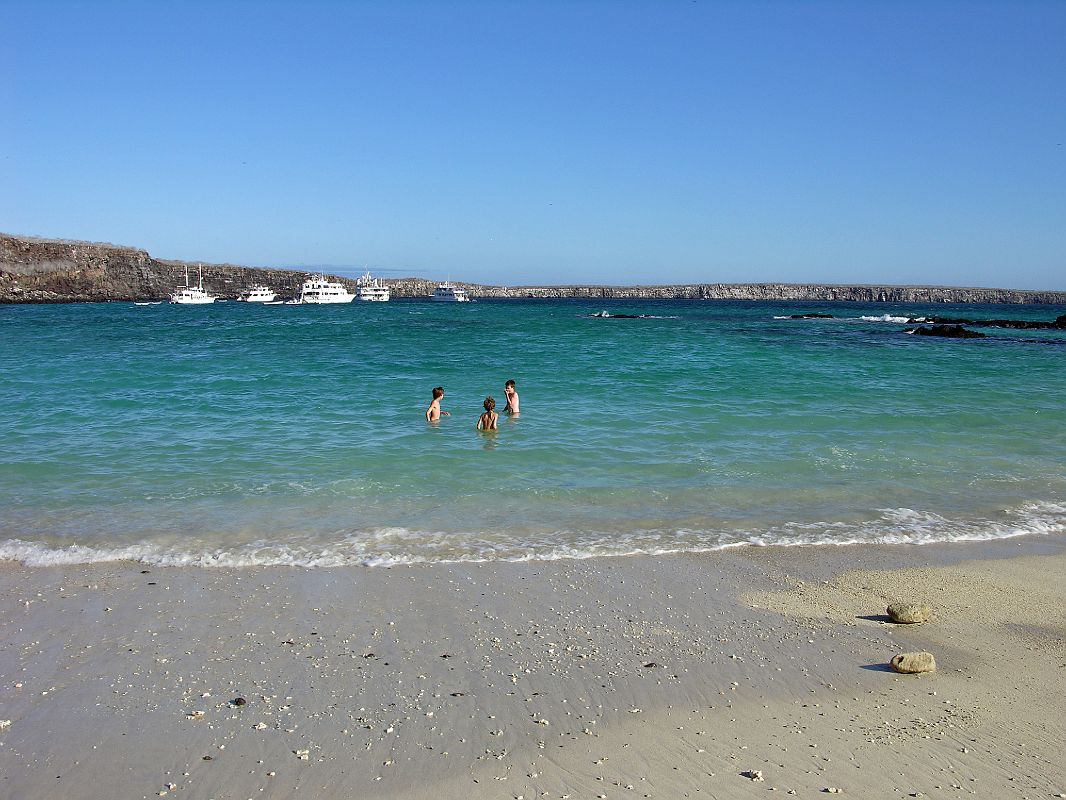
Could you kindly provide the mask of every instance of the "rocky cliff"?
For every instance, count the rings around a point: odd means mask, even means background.
[[[190,267],[190,280],[195,283],[197,264],[156,259],[143,250],[106,244],[28,238],[0,234],[0,302],[14,303],[85,302],[121,300],[141,301],[166,299],[178,285],[184,285],[186,267]],[[256,283],[267,282],[283,296],[293,296],[307,273],[300,271],[260,269],[231,265],[204,264],[204,287],[221,298],[234,298],[245,288]]]
[[[196,263],[156,259],[143,250],[107,244],[41,239],[0,234],[0,303],[27,303],[165,300],[177,285],[183,285],[186,266],[195,281]],[[1066,292],[942,287],[847,286],[811,284],[707,284],[621,287],[609,286],[507,287],[462,283],[474,297],[491,298],[688,299],[838,301],[925,303],[1043,303],[1066,304]],[[254,268],[227,264],[203,264],[204,287],[217,297],[232,299],[251,284],[267,283],[283,298],[294,296],[307,273],[303,271]],[[431,296],[435,282],[413,278],[387,280],[394,298]],[[355,281],[337,277],[339,281],[353,289]]]

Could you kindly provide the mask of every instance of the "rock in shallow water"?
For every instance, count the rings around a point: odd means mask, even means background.
[[[894,671],[904,674],[915,674],[936,671],[936,664],[934,656],[928,652],[900,653],[892,658],[890,664]]]
[[[887,613],[893,622],[904,624],[908,624],[923,623],[931,619],[933,611],[931,607],[925,604],[905,603],[895,603],[888,606]]]
[[[975,331],[968,330],[960,325],[950,325],[938,324],[930,327],[918,327],[905,331],[908,333],[926,336],[930,336],[952,338],[985,338],[985,334]]]

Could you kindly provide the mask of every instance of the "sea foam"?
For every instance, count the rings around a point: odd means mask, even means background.
[[[165,545],[144,541],[117,547],[72,544],[64,546],[14,539],[0,542],[0,559],[35,567],[129,561],[161,566],[228,568],[279,566],[322,568],[350,566],[390,566],[441,563],[520,562],[646,555],[652,556],[708,552],[746,546],[812,547],[825,546],[893,544],[919,545],[954,542],[972,542],[1066,532],[1066,504],[1043,502],[1024,504],[1001,519],[952,520],[935,513],[905,508],[882,509],[875,518],[860,522],[827,521],[783,524],[760,530],[646,530],[621,533],[557,531],[522,540],[474,533],[454,534],[391,527],[344,535],[333,541],[270,542],[262,540],[231,547],[204,547]]]
[[[878,316],[872,316],[866,315],[858,317],[860,320],[868,322],[879,322],[899,324],[906,324],[912,322],[924,322],[926,317],[917,317],[897,316],[886,314]]]

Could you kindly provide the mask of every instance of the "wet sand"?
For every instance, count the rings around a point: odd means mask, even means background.
[[[209,570],[147,567],[132,563],[46,568],[0,565],[0,796],[15,798],[335,798],[596,798],[765,797],[767,792],[823,797],[830,788],[854,797],[1051,797],[1066,792],[1062,750],[1066,737],[1066,557],[1061,536],[928,547],[753,548],[702,555],[391,568]],[[883,615],[888,601],[926,601],[936,609],[935,621],[917,626],[890,625]],[[929,675],[899,676],[886,668],[892,654],[916,650],[933,651],[940,669]]]

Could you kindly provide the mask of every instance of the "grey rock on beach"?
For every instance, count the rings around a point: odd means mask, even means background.
[[[893,670],[902,674],[917,674],[936,671],[935,657],[930,653],[925,651],[898,654],[892,658],[890,664]]]
[[[929,605],[912,603],[893,603],[887,607],[887,613],[893,622],[903,624],[915,624],[927,622],[932,618],[933,610]]]

